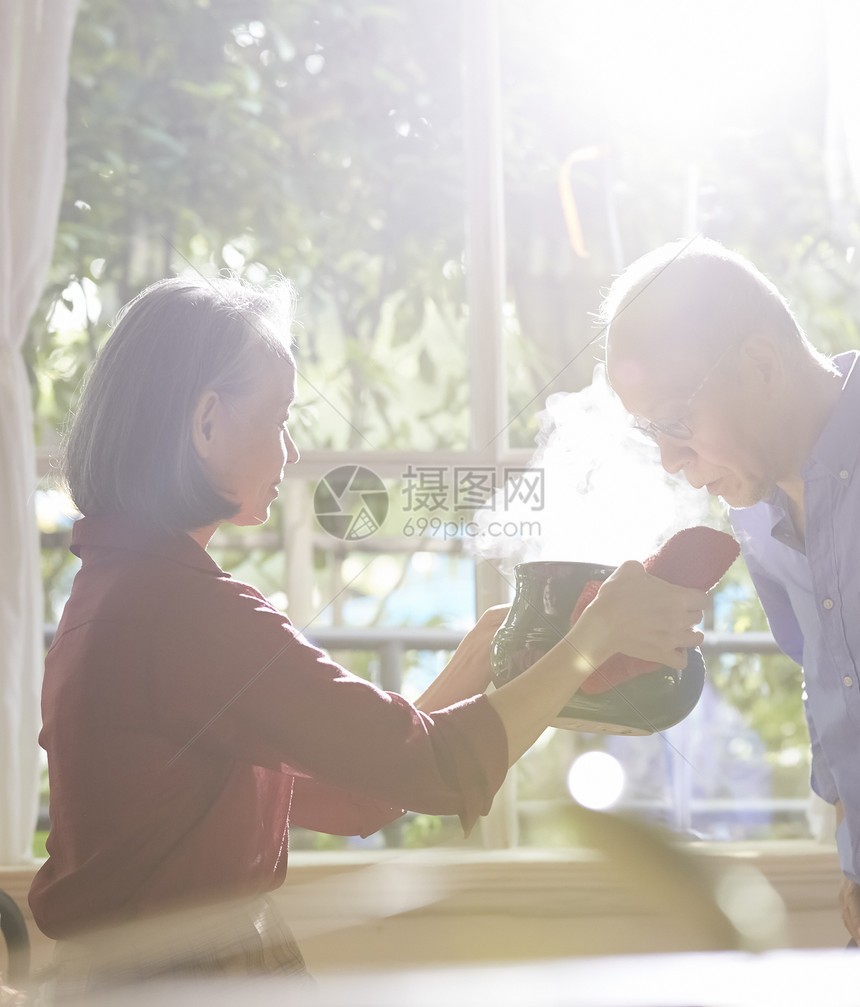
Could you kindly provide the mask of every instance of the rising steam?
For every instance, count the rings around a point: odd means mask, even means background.
[[[633,428],[629,417],[608,384],[601,364],[595,370],[592,384],[580,392],[551,394],[539,416],[540,430],[536,438],[537,450],[530,463],[532,486],[542,472],[543,494],[542,507],[536,508],[534,494],[526,501],[510,482],[473,517],[479,531],[472,539],[476,553],[505,567],[530,560],[575,560],[615,565],[629,558],[644,559],[677,530],[696,524],[720,524],[710,517],[707,492],[694,490],[680,477],[671,477],[661,468],[657,449]]]

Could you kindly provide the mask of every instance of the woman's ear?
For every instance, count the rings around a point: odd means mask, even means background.
[[[201,458],[207,458],[211,455],[214,445],[219,412],[221,404],[219,394],[211,389],[202,394],[195,408],[192,419],[192,440],[196,451]]]

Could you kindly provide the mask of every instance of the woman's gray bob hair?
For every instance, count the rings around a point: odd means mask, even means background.
[[[295,366],[288,335],[295,302],[292,286],[285,279],[263,289],[235,278],[180,277],[154,282],[123,309],[113,333],[102,348],[86,382],[65,443],[63,474],[74,503],[83,515],[116,514],[134,515],[174,531],[191,531],[234,516],[237,507],[217,493],[207,477],[191,440],[194,409],[203,393],[212,389],[224,398],[248,395],[274,359]]]

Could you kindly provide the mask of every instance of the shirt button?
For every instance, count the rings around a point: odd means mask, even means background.
[[[847,480],[849,476],[849,471],[845,469],[844,469],[840,471],[839,475],[842,480]]]
[[[843,679],[843,683],[846,687],[850,687],[853,685],[853,681],[851,677],[846,675]]]
[[[832,609],[834,604],[833,600],[829,598],[825,598],[822,603],[824,608],[828,610]]]

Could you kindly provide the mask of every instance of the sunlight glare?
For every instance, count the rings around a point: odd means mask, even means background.
[[[432,572],[437,567],[437,558],[433,553],[425,551],[416,551],[411,558],[411,564],[414,570],[419,573],[424,574]]]
[[[49,331],[55,332],[69,330],[83,330],[87,328],[87,320],[92,325],[97,324],[101,315],[102,307],[98,286],[88,277],[83,277],[80,281],[74,280],[63,290],[61,298],[57,299],[47,320]]]
[[[517,27],[534,36],[537,50],[559,67],[559,87],[587,92],[590,99],[605,115],[628,128],[682,146],[700,141],[721,127],[735,125],[751,107],[765,109],[783,95],[797,77],[797,66],[809,44],[810,31],[822,17],[810,3],[787,4],[774,0],[726,0],[718,4],[660,0],[647,4],[587,2],[548,3],[543,9],[553,18],[550,33],[544,18],[539,29],[517,16]],[[511,11],[529,10],[515,5]]]
[[[621,764],[612,756],[604,752],[590,751],[579,756],[571,766],[567,779],[568,790],[575,801],[585,807],[600,810],[610,807],[618,801],[624,789],[625,775]]]

